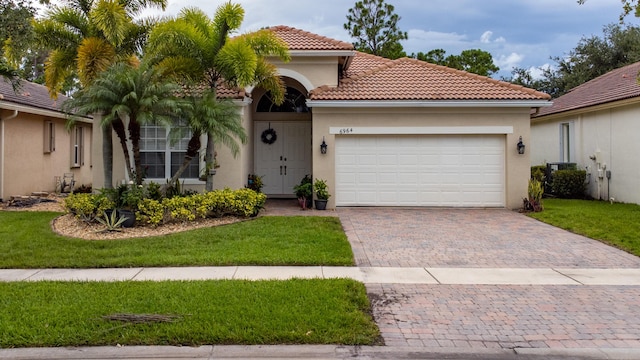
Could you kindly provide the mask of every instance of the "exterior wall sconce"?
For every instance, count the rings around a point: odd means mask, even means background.
[[[525,146],[522,140],[522,136],[520,136],[517,145],[518,154],[524,154],[525,152]]]
[[[326,154],[327,152],[327,148],[328,146],[325,141],[324,137],[323,135],[323,140],[320,146],[321,155],[322,154]]]

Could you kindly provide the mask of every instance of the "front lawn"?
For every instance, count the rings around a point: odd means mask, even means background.
[[[348,279],[318,280],[297,280],[286,281],[205,281],[183,282],[38,282],[0,283],[0,348],[27,347],[122,345],[180,345],[195,346],[205,344],[328,344],[373,345],[379,340],[379,331],[370,314],[370,307],[363,284]]]
[[[543,199],[544,211],[537,213],[530,213],[529,216],[544,222],[590,238],[599,240],[640,257],[640,206],[635,204],[626,204],[597,201],[554,199]]]
[[[211,228],[198,229],[164,236],[123,240],[86,240],[66,238],[53,233],[50,227],[50,221],[60,214],[49,212],[15,212],[1,211],[0,216],[0,268],[85,268],[130,267],[203,266],[247,265],[307,265],[350,266],[354,264],[350,246],[338,219],[333,217],[263,217],[238,223]]]

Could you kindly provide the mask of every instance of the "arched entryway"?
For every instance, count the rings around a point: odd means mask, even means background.
[[[262,191],[270,197],[293,197],[293,187],[306,175],[311,173],[312,165],[311,142],[311,111],[306,105],[307,93],[303,86],[293,79],[286,79],[287,89],[284,104],[278,105],[272,101],[271,94],[260,89],[255,89],[253,93],[254,97],[253,111],[254,129],[253,139],[254,149],[254,173],[262,177],[264,187]]]

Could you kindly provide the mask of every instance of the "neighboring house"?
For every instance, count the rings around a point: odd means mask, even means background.
[[[23,81],[15,93],[8,80],[0,78],[0,199],[6,201],[12,196],[21,195],[29,195],[35,192],[53,192],[60,189],[59,183],[63,182],[67,173],[66,181],[70,182],[72,177],[76,186],[92,184],[91,156],[92,122],[88,119],[82,119],[70,131],[65,128],[66,117],[60,110],[60,106],[66,98],[61,94],[56,100],[51,99],[45,86]]]
[[[530,131],[529,115],[532,109],[550,105],[548,95],[508,83],[408,58],[391,60],[355,51],[351,44],[285,26],[270,28],[288,44],[292,59],[288,64],[272,59],[288,88],[286,104],[278,106],[272,103],[268,94],[262,88],[250,88],[232,94],[242,114],[249,140],[235,160],[225,148],[216,148],[219,167],[214,178],[216,188],[246,186],[248,174],[263,176],[263,191],[271,197],[293,197],[293,187],[307,174],[326,180],[331,194],[329,206],[391,206],[520,207],[526,194],[530,160],[528,153],[518,154],[516,145],[520,137],[528,146]],[[186,141],[166,142],[166,129],[147,126],[143,132],[142,151],[146,153],[147,180],[164,183],[171,172],[182,160]],[[185,186],[202,189],[204,183],[197,178],[204,171],[201,161],[183,179]],[[101,184],[101,157],[95,153],[102,138],[97,128],[94,137],[94,185]],[[126,181],[122,157],[117,157],[114,167],[114,182]],[[322,143],[327,145],[326,155],[321,152]]]
[[[552,107],[542,109],[531,117],[531,165],[559,162],[570,162],[587,171],[587,193],[594,198],[640,204],[640,86],[637,79],[640,68],[639,62],[612,71],[575,88],[568,93],[554,100]]]

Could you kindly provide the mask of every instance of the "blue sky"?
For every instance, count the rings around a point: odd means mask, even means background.
[[[618,21],[622,6],[620,0],[587,0],[586,5],[580,5],[574,0],[387,0],[401,17],[399,25],[402,30],[408,32],[409,39],[402,43],[407,54],[441,48],[449,54],[457,54],[466,49],[480,49],[490,52],[501,71],[493,77],[509,76],[513,67],[535,68],[552,64],[550,56],[562,56],[574,48],[583,36],[602,35],[603,26]],[[246,13],[241,32],[256,30],[266,26],[287,25],[345,41],[351,41],[347,31],[343,29],[348,9],[355,5],[355,0],[233,0],[242,5]],[[212,16],[223,0],[170,0],[166,14],[175,15],[184,7],[199,7]],[[638,20],[632,16],[627,16],[626,22],[638,25]]]

